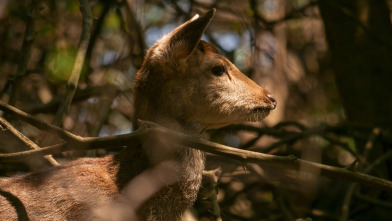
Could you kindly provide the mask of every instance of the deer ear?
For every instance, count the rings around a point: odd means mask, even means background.
[[[205,14],[199,17],[198,13],[191,19],[186,22],[174,30],[173,31],[169,41],[171,52],[175,57],[180,59],[188,57],[193,51],[196,47],[200,40],[204,32],[215,14],[215,7]]]

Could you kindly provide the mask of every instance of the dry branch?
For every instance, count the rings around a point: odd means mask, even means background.
[[[37,145],[23,134],[20,132],[15,128],[8,122],[4,119],[5,118],[0,117],[0,127],[3,126],[4,128],[5,129],[9,131],[23,143],[28,147],[31,149],[39,149],[39,146]]]
[[[67,88],[65,93],[65,97],[58,110],[52,123],[55,125],[60,125],[68,111],[77,87],[78,83],[82,70],[91,34],[92,25],[93,19],[88,0],[80,0],[80,8],[82,15],[82,32],[78,48],[74,65],[73,69],[67,83]]]
[[[73,150],[105,148],[124,146],[131,146],[142,142],[149,139],[154,139],[158,136],[162,136],[184,146],[193,148],[217,155],[233,159],[238,160],[244,163],[257,163],[261,165],[310,173],[316,171],[325,176],[358,183],[392,192],[392,182],[387,180],[357,172],[351,171],[345,168],[340,168],[321,164],[299,159],[294,156],[278,156],[238,149],[209,141],[201,138],[187,135],[168,129],[151,122],[144,121],[140,121],[140,128],[132,133],[128,134],[114,136],[100,137],[79,137],[54,126],[50,126],[36,119],[31,119],[32,117],[20,111],[16,112],[12,112],[10,108],[6,109],[6,105],[0,104],[0,109],[4,110],[17,115],[24,114],[22,120],[27,120],[34,126],[38,125],[42,128],[46,128],[60,134],[68,142],[61,144],[42,148],[38,150],[33,150],[16,153],[0,155],[0,162],[7,162],[25,159],[28,157]]]
[[[51,124],[39,120],[31,115],[24,112],[12,106],[0,102],[0,110],[7,114],[18,117],[16,118],[34,126],[38,128],[39,129],[44,130],[51,133],[55,133],[59,135],[62,138],[66,140],[75,138],[77,136]]]

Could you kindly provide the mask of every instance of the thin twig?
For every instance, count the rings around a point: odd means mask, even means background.
[[[344,221],[348,220],[350,212],[350,207],[353,195],[355,193],[359,186],[357,183],[352,183],[348,188],[348,189],[344,198],[342,206],[342,213],[341,220]],[[381,132],[382,131],[378,128],[374,128],[371,134],[368,139],[367,143],[365,144],[364,161],[366,161],[371,149],[372,149],[377,138]],[[382,161],[387,159],[390,158],[391,151],[388,155],[388,153],[377,160],[367,168],[363,171],[366,173],[370,173],[376,165],[379,165]],[[363,169],[364,166],[366,162],[365,162],[358,164],[360,165],[356,168],[359,170]],[[384,157],[387,156],[386,158]]]
[[[263,24],[265,28],[265,29],[272,30],[274,26],[280,23],[288,21],[299,17],[297,16],[303,14],[309,8],[313,7],[317,5],[317,1],[310,1],[309,3],[299,8],[293,10],[285,15],[284,17],[274,21],[267,21],[264,19],[260,19],[260,16],[259,18],[260,20]]]
[[[108,15],[108,13],[112,7],[113,1],[102,1],[102,9],[101,13],[95,23],[95,26],[91,34],[90,39],[88,43],[88,46],[86,50],[85,61],[88,64],[90,62],[93,49],[96,43],[96,41],[102,30],[103,25],[107,15]],[[90,69],[90,65],[88,68]],[[90,71],[89,69],[88,73]]]
[[[259,134],[260,134],[260,136],[264,135],[268,135],[277,138],[282,138],[287,136],[291,134],[301,134],[300,132],[290,131],[276,130],[281,128],[280,127],[278,128],[274,127],[270,128],[262,128],[250,125],[239,124],[237,125],[231,125],[217,130],[213,133],[224,132],[229,132],[231,133],[241,131],[255,132]]]
[[[324,125],[316,127],[306,129],[302,132],[295,132],[281,131],[281,133],[285,133],[288,135],[282,136],[282,139],[274,143],[267,147],[260,150],[261,152],[265,153],[269,153],[282,145],[289,143],[293,143],[301,139],[321,134],[325,131],[327,127]]]
[[[39,129],[44,130],[51,133],[55,133],[59,135],[62,138],[66,140],[71,140],[78,136],[75,135],[69,132],[64,130],[61,128],[48,123],[42,121],[36,118],[31,115],[24,112],[16,108],[6,104],[0,102],[0,110],[10,115],[15,116],[19,119],[36,127]]]
[[[39,146],[32,141],[23,134],[16,129],[9,123],[4,119],[5,118],[0,117],[0,124],[2,125],[10,132],[16,137],[23,143],[28,147],[35,150],[39,149]],[[57,166],[57,162],[52,160],[52,159],[45,157],[49,163],[53,166]]]
[[[336,138],[333,136],[331,136],[327,134],[324,135],[320,137],[331,143],[339,146],[344,149],[344,150],[348,152],[357,159],[362,159],[362,157],[358,155],[355,151],[350,148],[350,146],[345,142],[338,139],[340,138]]]
[[[355,194],[355,198],[356,197],[359,199],[375,205],[377,206],[384,207],[390,209],[392,209],[392,203],[384,201],[378,200],[379,199],[369,197],[357,191]]]
[[[0,117],[0,125],[3,126],[16,137],[21,141],[28,147],[31,149],[39,149],[39,146],[37,145],[23,134],[16,129],[7,121],[4,118]]]
[[[265,178],[263,173],[263,175],[254,168],[256,168],[260,166],[256,164],[249,164],[248,167],[249,171],[250,171],[257,176],[258,176],[262,183],[267,185],[271,188],[274,195],[274,197],[277,201],[279,207],[283,214],[287,221],[288,220],[294,220],[293,214],[290,212],[289,207],[288,209],[285,200],[284,202],[284,198],[282,195],[281,190],[272,183],[271,180]],[[259,171],[262,168],[258,168]]]

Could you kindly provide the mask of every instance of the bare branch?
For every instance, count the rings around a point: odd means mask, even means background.
[[[2,154],[0,154],[0,162],[11,162],[20,161],[30,157],[42,156],[50,154],[55,154],[60,153],[64,151],[64,147],[67,143],[62,143],[58,144],[55,144],[55,145],[42,148],[38,149],[25,151],[21,152]]]
[[[16,108],[6,104],[0,102],[0,110],[10,115],[17,116],[18,119],[30,124],[38,128],[39,129],[44,130],[51,133],[55,133],[59,135],[62,138],[66,140],[71,140],[76,138],[77,136],[62,129],[56,126],[49,124],[38,119]]]
[[[266,29],[270,29],[270,30],[276,25],[283,22],[293,19],[298,18],[299,15],[304,14],[305,11],[309,8],[313,7],[317,5],[317,1],[310,1],[309,3],[299,8],[295,9],[289,13],[287,14],[282,18],[278,20],[274,21],[267,21],[264,19],[259,18],[261,22],[263,22],[264,25]]]
[[[82,32],[76,57],[73,69],[70,77],[68,80],[67,88],[64,99],[60,106],[59,110],[58,110],[52,123],[55,125],[61,125],[64,118],[67,113],[73,98],[80,76],[85,59],[86,52],[88,47],[89,40],[91,35],[92,24],[93,20],[88,0],[80,0],[80,9],[82,13],[82,17],[83,21],[82,26]]]
[[[90,39],[88,43],[88,48],[87,46],[85,57],[85,62],[88,64],[90,62],[93,49],[96,43],[96,41],[102,30],[103,25],[106,17],[112,6],[114,2],[112,1],[103,1],[102,4],[103,2],[102,10],[98,18],[95,23],[95,26],[92,32],[91,33]],[[90,66],[88,66],[90,72]]]
[[[21,141],[28,147],[31,149],[39,149],[39,146],[37,145],[23,134],[16,129],[7,121],[4,118],[0,117],[0,125],[4,127],[9,131],[16,137]]]
[[[27,146],[32,149],[36,150],[39,149],[39,146],[29,139],[27,137],[17,130],[3,118],[0,117],[0,124],[2,125],[16,137],[21,141]],[[59,164],[51,157],[44,156],[44,157],[52,166],[56,166]]]
[[[316,163],[299,159],[293,156],[278,156],[238,149],[209,141],[198,137],[191,136],[176,132],[158,125],[154,123],[145,121],[139,121],[141,125],[139,129],[130,134],[104,137],[87,137],[83,138],[74,135],[70,136],[67,144],[59,144],[56,146],[46,147],[39,150],[34,150],[17,153],[0,155],[0,162],[6,162],[20,160],[33,155],[38,155],[47,154],[51,152],[59,152],[79,149],[88,149],[105,148],[123,146],[131,146],[142,142],[148,139],[154,139],[158,136],[162,136],[184,146],[190,147],[217,155],[233,159],[246,163],[257,163],[261,165],[305,172],[319,171],[322,175],[343,180],[355,182],[366,185],[385,190],[392,191],[392,182],[390,181],[361,173],[351,171],[344,168],[340,168]],[[392,151],[382,157],[392,155]],[[300,168],[310,169],[305,171]]]
[[[130,146],[135,145],[140,143],[147,137],[153,133],[153,128],[148,128],[146,125],[142,126],[136,131],[132,133],[128,134],[114,136],[98,137],[79,137],[74,135],[74,137],[70,137],[67,139],[67,143],[61,143],[54,145],[46,147],[41,148],[37,150],[32,150],[14,153],[4,154],[0,154],[0,162],[11,162],[18,161],[34,156],[41,156],[49,154],[55,154],[67,151],[78,150],[88,150],[102,148],[107,148],[125,146]]]
[[[363,194],[361,194],[358,190],[355,194],[355,197],[359,199],[375,205],[377,206],[384,207],[390,209],[392,209],[392,203],[391,203],[387,201],[382,201],[378,199],[374,198],[372,198]]]

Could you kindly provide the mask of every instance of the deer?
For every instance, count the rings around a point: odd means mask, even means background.
[[[158,137],[136,146],[128,147],[118,153],[98,158],[80,158],[60,166],[45,170],[0,179],[0,220],[181,220],[184,211],[194,203],[201,184],[205,160],[204,152],[183,146],[162,137]],[[139,126],[139,119],[156,123],[170,129],[189,135],[201,135],[206,130],[249,121],[259,121],[266,117],[276,106],[276,101],[270,93],[252,81],[242,73],[212,45],[201,39],[207,27],[215,15],[215,8],[200,16],[196,15],[157,41],[147,52],[143,63],[135,78],[134,93],[134,123],[136,130]],[[128,213],[119,218],[112,214],[115,209],[121,207]],[[102,211],[108,211],[109,216],[102,215]]]

